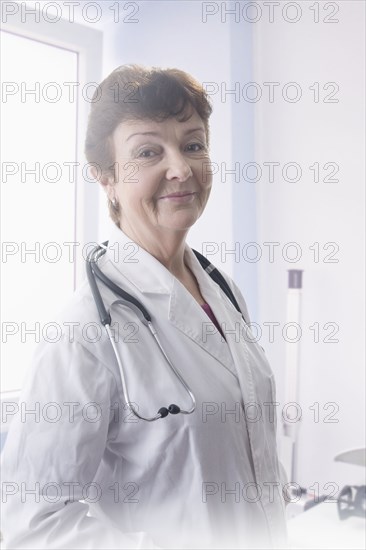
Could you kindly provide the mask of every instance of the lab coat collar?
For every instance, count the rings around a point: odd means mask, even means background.
[[[155,257],[133,241],[118,227],[115,225],[111,231],[106,256],[111,261],[124,277],[142,293],[147,293],[170,294],[172,290],[174,282],[174,276]]]
[[[116,267],[123,276],[142,293],[171,294],[176,282],[174,275],[160,262],[156,258],[133,241],[118,227],[114,226],[111,231],[106,256]],[[198,281],[205,274],[203,269],[188,244],[186,244],[184,254],[185,261],[194,274]]]

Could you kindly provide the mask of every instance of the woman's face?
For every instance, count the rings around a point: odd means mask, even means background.
[[[174,117],[161,122],[147,120],[126,121],[119,124],[113,135],[116,169],[116,182],[107,188],[109,199],[115,198],[119,202],[121,214],[120,228],[130,236],[158,236],[168,232],[186,232],[193,225],[203,212],[210,194],[212,178],[204,125],[197,112],[193,110],[193,115],[185,122],[179,122]]]

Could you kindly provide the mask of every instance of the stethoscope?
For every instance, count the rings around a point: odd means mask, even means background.
[[[124,397],[131,411],[138,418],[150,422],[166,417],[169,413],[175,415],[179,413],[184,414],[190,414],[194,412],[196,407],[196,400],[190,388],[178,370],[172,363],[163,348],[152,323],[151,316],[143,305],[135,298],[122,289],[110,280],[101,270],[97,264],[99,259],[104,255],[108,248],[108,240],[104,243],[97,246],[89,253],[86,263],[87,273],[88,279],[99,315],[102,325],[104,326],[111,344],[118,364],[122,385]],[[96,279],[98,279],[102,282],[116,294],[122,298],[122,303],[128,306],[136,313],[143,324],[148,327],[158,346],[166,362],[188,394],[192,402],[192,407],[188,410],[181,409],[178,405],[172,404],[167,407],[161,407],[156,415],[152,417],[146,417],[141,415],[136,409],[130,399],[123,367],[119,352],[113,337],[111,329],[111,315],[106,309],[97,284]]]

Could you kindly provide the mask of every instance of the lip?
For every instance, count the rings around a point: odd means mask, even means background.
[[[195,192],[179,192],[175,193],[171,193],[171,194],[160,197],[160,199],[166,199],[176,201],[183,201],[181,202],[188,200],[196,194]]]

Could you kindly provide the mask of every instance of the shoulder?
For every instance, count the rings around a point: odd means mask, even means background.
[[[79,342],[82,346],[87,340],[83,337],[87,332],[91,334],[93,327],[96,332],[100,332],[101,324],[98,315],[97,309],[87,280],[84,280],[78,288],[74,292],[60,310],[55,313],[52,320],[46,324],[47,330],[43,330],[43,341],[54,342],[65,339],[71,342]]]
[[[114,385],[116,374],[115,370],[110,366],[115,363],[111,359],[111,347],[104,326],[101,324],[95,302],[87,280],[85,279],[61,309],[53,315],[44,323],[40,332],[40,339],[32,358],[27,378],[43,376],[47,379],[61,381],[63,377],[68,377],[72,376],[73,380],[80,379],[94,379],[100,377]],[[105,303],[109,306],[109,300],[107,295]]]
[[[55,339],[63,337],[73,342],[77,342],[88,349],[93,353],[93,351],[88,344],[95,342],[102,342],[105,334],[105,329],[101,322],[97,305],[87,278],[86,276],[61,309],[55,313],[52,322],[48,323],[48,329],[46,334]],[[99,262],[101,268],[106,276],[113,282],[118,285],[127,286],[124,279],[121,283],[122,276],[114,269],[109,260],[103,257]],[[116,298],[114,294],[107,286],[96,279],[96,283],[102,298],[104,304],[107,310],[109,309]]]

